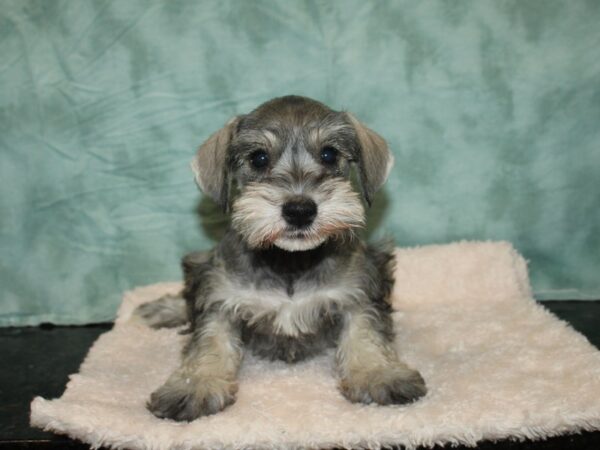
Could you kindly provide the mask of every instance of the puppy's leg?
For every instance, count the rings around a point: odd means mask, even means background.
[[[185,299],[180,295],[172,295],[168,294],[156,300],[140,305],[134,310],[132,320],[140,320],[152,328],[171,328],[181,326],[188,322],[188,318]]]
[[[182,263],[185,281],[185,289],[177,295],[168,294],[156,300],[138,306],[134,311],[131,320],[140,321],[153,328],[171,328],[181,326],[190,322],[189,305],[186,304],[186,292],[188,298],[195,299],[199,287],[205,278],[207,270],[211,268],[210,261],[212,253],[206,251],[189,253],[183,258]]]
[[[214,414],[234,402],[237,389],[236,377],[242,357],[242,345],[238,330],[223,316],[213,314],[204,318],[196,327],[188,344],[184,349],[182,364],[168,379],[165,384],[152,394],[146,407],[158,418],[168,418],[180,421],[190,421],[204,415]]]
[[[376,311],[356,311],[347,313],[337,352],[337,360],[339,373],[341,378],[340,389],[344,396],[352,402],[387,404],[401,404],[411,402],[424,395],[426,391],[424,380],[419,373],[400,361],[393,346],[391,327],[391,318]]]

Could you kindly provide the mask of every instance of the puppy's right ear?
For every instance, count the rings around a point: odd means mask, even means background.
[[[195,175],[195,180],[199,187],[205,194],[209,196],[225,210],[228,208],[229,188],[230,183],[228,161],[228,151],[229,145],[235,133],[240,118],[236,116],[228,121],[223,128],[212,134],[200,147],[195,157],[191,163],[192,169]]]

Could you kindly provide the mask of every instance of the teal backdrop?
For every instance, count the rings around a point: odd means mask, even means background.
[[[510,240],[527,260],[537,298],[600,299],[600,1],[446,1],[225,1],[116,1],[0,0],[0,325],[97,322],[113,319],[122,292],[139,285],[180,278],[179,259],[188,251],[211,247],[224,228],[224,218],[197,192],[188,163],[200,143],[235,114],[247,112],[271,97],[292,93],[313,97],[339,109],[348,109],[387,139],[397,159],[389,180],[371,212],[370,233],[392,235],[400,247],[463,240]]]

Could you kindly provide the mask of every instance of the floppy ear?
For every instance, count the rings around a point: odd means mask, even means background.
[[[359,178],[363,195],[368,205],[370,206],[375,193],[386,180],[393,165],[394,160],[393,156],[389,150],[386,142],[381,136],[363,124],[350,113],[345,113],[356,131],[360,147],[357,160],[359,173]]]
[[[196,182],[202,191],[225,209],[226,211],[228,207],[229,187],[230,183],[228,161],[228,148],[239,121],[239,117],[234,117],[227,122],[224,127],[214,133],[200,146],[195,157],[191,163],[191,166],[194,173]]]

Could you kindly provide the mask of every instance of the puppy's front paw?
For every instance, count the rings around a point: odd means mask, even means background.
[[[402,368],[388,369],[377,371],[374,370],[369,372],[352,375],[341,380],[340,389],[343,395],[352,402],[371,403],[375,402],[381,405],[396,404],[405,404],[410,403],[425,395],[427,391],[425,383],[419,372],[408,368],[400,367]]]
[[[235,401],[235,394],[238,386],[234,383],[221,380],[213,380],[200,377],[188,378],[183,377],[174,373],[164,385],[151,394],[147,407],[156,417],[172,419],[178,421],[192,421],[199,417],[217,413]]]

